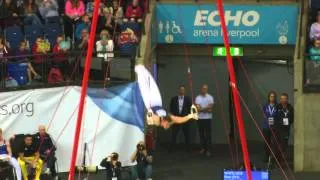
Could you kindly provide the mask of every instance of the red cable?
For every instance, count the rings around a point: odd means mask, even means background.
[[[68,86],[65,86],[62,96],[60,98],[58,103],[56,107],[53,115],[51,119],[48,124],[47,128],[47,132],[48,131],[55,117],[58,110],[65,95],[69,93],[71,89],[70,87],[68,92],[66,92]]]
[[[78,152],[79,139],[82,121],[83,112],[84,108],[84,103],[87,92],[87,88],[88,84],[90,69],[92,57],[93,48],[95,43],[94,44],[95,37],[98,18],[98,15],[100,0],[95,0],[96,7],[95,5],[94,8],[92,23],[90,34],[90,37],[88,43],[88,49],[86,59],[84,74],[82,84],[81,95],[79,104],[79,108],[77,121],[75,130],[74,141],[71,160],[68,180],[74,180],[75,164]]]
[[[189,57],[189,50],[185,43],[183,45],[184,49],[184,53],[185,57],[184,58],[186,66],[187,64],[187,68],[188,80],[189,86],[191,93],[192,104],[194,104],[195,99],[194,95],[193,86],[192,74],[191,69]],[[182,33],[184,33],[184,27],[182,21],[183,23],[180,11],[180,4],[178,4],[178,11],[179,11],[178,13],[179,17],[181,23]],[[183,37],[185,37],[184,34]],[[185,39],[184,40],[185,42]]]
[[[216,72],[214,64],[214,60],[212,56],[210,56],[210,60],[212,67],[212,73],[215,84],[218,100],[221,103],[217,103],[220,105],[220,111],[223,121],[225,133],[229,146],[229,150],[233,165],[233,168],[236,168],[236,164],[238,164],[238,158],[236,158],[236,162],[235,163],[235,158],[234,156],[237,151],[235,153],[235,150],[231,144],[231,140],[228,133],[227,126],[227,119],[225,113],[223,102],[220,94],[220,90],[219,81],[216,77]],[[211,51],[211,48],[208,42],[209,42],[209,38],[210,37],[206,36],[205,44],[207,45],[208,52],[210,55]],[[201,2],[196,2],[197,5],[199,10],[201,10],[200,3]],[[203,28],[204,30],[204,27]]]
[[[227,55],[227,61],[230,78],[230,83],[233,93],[234,104],[235,104],[236,117],[238,124],[239,131],[242,148],[244,162],[248,180],[252,180],[251,167],[251,166],[248,149],[247,146],[247,142],[242,116],[241,107],[239,99],[239,95],[236,93],[237,89],[236,81],[236,77],[234,69],[233,62],[232,58],[230,54],[230,47],[228,35],[228,31],[226,26],[224,14],[223,0],[217,0],[217,5],[221,22],[221,28],[222,28],[224,44],[226,49]]]
[[[240,62],[240,65],[241,67],[244,71],[244,73],[248,81],[249,82],[249,75],[246,69],[245,68],[243,62],[239,59],[241,58],[237,58],[238,62]],[[259,105],[261,111],[264,115],[264,113],[263,109],[262,104],[256,92],[254,90],[253,94],[254,93],[255,98]],[[254,89],[252,83],[249,83],[250,84],[249,85],[252,90]]]
[[[246,103],[240,94],[238,90],[236,93],[237,93],[240,98],[240,99],[249,115],[253,121],[254,123],[254,124],[258,130],[259,133],[262,137],[266,143],[266,144],[272,155],[275,159],[277,164],[278,164],[279,167],[282,172],[283,175],[285,176],[286,180],[288,180],[288,178],[283,168],[282,168],[280,163],[272,150],[271,146],[270,145],[265,138],[262,131],[261,130],[259,126],[253,116],[248,107]]]
[[[289,171],[291,175],[294,180],[296,179],[294,174],[290,167],[288,162],[282,149],[281,148],[280,144],[277,139],[276,134],[274,132],[273,128],[269,127],[270,130],[272,134],[273,139],[276,143],[278,149],[281,154],[282,159],[285,161],[285,164],[289,170]],[[263,116],[265,117],[265,115],[261,104],[262,104],[260,100],[257,95],[256,91],[254,89],[250,79],[248,71],[245,68],[241,60],[239,59],[241,66],[243,70],[246,75],[247,81],[251,89],[251,90],[254,94],[259,105],[260,105]]]

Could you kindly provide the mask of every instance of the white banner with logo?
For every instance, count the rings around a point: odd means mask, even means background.
[[[86,100],[82,130],[78,152],[77,165],[82,163],[84,143],[88,143],[86,155],[87,165],[99,165],[101,160],[112,152],[118,152],[120,160],[124,166],[133,165],[130,161],[130,157],[134,151],[138,142],[144,139],[143,128],[143,107],[139,101],[139,94],[136,83],[132,83],[127,85],[116,87],[107,91],[100,89],[89,89]],[[56,154],[60,172],[65,172],[69,170],[76,121],[80,94],[80,87],[74,87],[70,86],[55,88],[18,91],[0,93],[0,126],[4,131],[4,135],[7,139],[15,134],[37,133],[37,129],[40,124],[46,125],[49,133],[57,146],[57,150]]]

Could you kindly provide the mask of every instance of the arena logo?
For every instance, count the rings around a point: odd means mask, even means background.
[[[19,104],[9,104],[11,105],[4,104],[0,104],[0,116],[8,116],[22,114],[28,117],[32,117],[34,114],[34,103],[23,103]]]
[[[239,10],[235,12],[235,13],[229,10],[225,10],[225,16],[226,24],[229,25],[231,24],[236,27],[243,26],[250,27],[254,26],[258,24],[260,19],[260,14],[256,11],[253,10],[249,11],[243,11]],[[219,14],[218,10],[210,12],[207,10],[198,10],[196,13],[195,17],[194,26],[207,26],[207,23],[212,26],[216,27],[221,25]]]

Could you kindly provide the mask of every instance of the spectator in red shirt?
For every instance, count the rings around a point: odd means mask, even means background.
[[[45,58],[45,56],[44,55],[48,53],[50,49],[50,44],[49,42],[44,40],[43,38],[39,37],[38,37],[35,44],[34,44],[32,48],[32,52],[34,55],[34,59],[32,65],[34,68],[36,72],[43,72],[43,65]]]
[[[133,19],[137,19],[142,18],[143,13],[142,9],[139,4],[139,0],[133,0],[131,5],[128,6],[126,10],[125,17],[128,18]]]
[[[67,53],[69,50],[70,46],[69,41],[65,41],[63,36],[61,35],[59,36],[58,36],[56,41],[57,43],[53,48],[52,53],[53,51],[53,61],[52,59],[53,65],[54,65],[58,67],[61,70],[64,77],[66,76],[68,68],[69,68],[68,57]]]

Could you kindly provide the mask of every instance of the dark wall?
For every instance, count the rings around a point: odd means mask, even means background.
[[[189,58],[191,65],[191,69],[193,78],[193,89],[195,96],[199,93],[200,87],[203,83],[209,84],[209,93],[215,97],[214,116],[212,126],[212,137],[213,143],[227,143],[225,127],[224,124],[228,125],[227,130],[229,130],[228,97],[228,70],[224,59],[217,59],[213,60],[210,56],[158,56],[157,60],[159,64],[158,77],[159,87],[162,94],[164,106],[168,107],[169,102],[171,97],[177,94],[177,87],[181,84],[188,86],[188,93],[191,97],[191,91],[189,87],[187,72],[187,66],[185,62],[185,58]],[[291,98],[292,96],[292,77],[285,65],[279,65],[263,63],[249,62],[244,61],[244,65],[248,71],[253,82],[255,91],[258,95],[259,99],[264,103],[266,94],[270,89],[280,92],[288,92]],[[237,74],[241,95],[245,100],[254,116],[261,126],[262,115],[258,105],[250,89],[246,78],[240,64],[236,68],[238,72]],[[258,140],[262,141],[246,111],[243,111],[247,134],[249,140]],[[171,131],[159,130],[158,140],[161,142],[170,142],[171,138]],[[191,132],[192,143],[198,143],[199,141],[196,123],[193,123]],[[183,136],[181,132],[179,139],[183,141]]]

